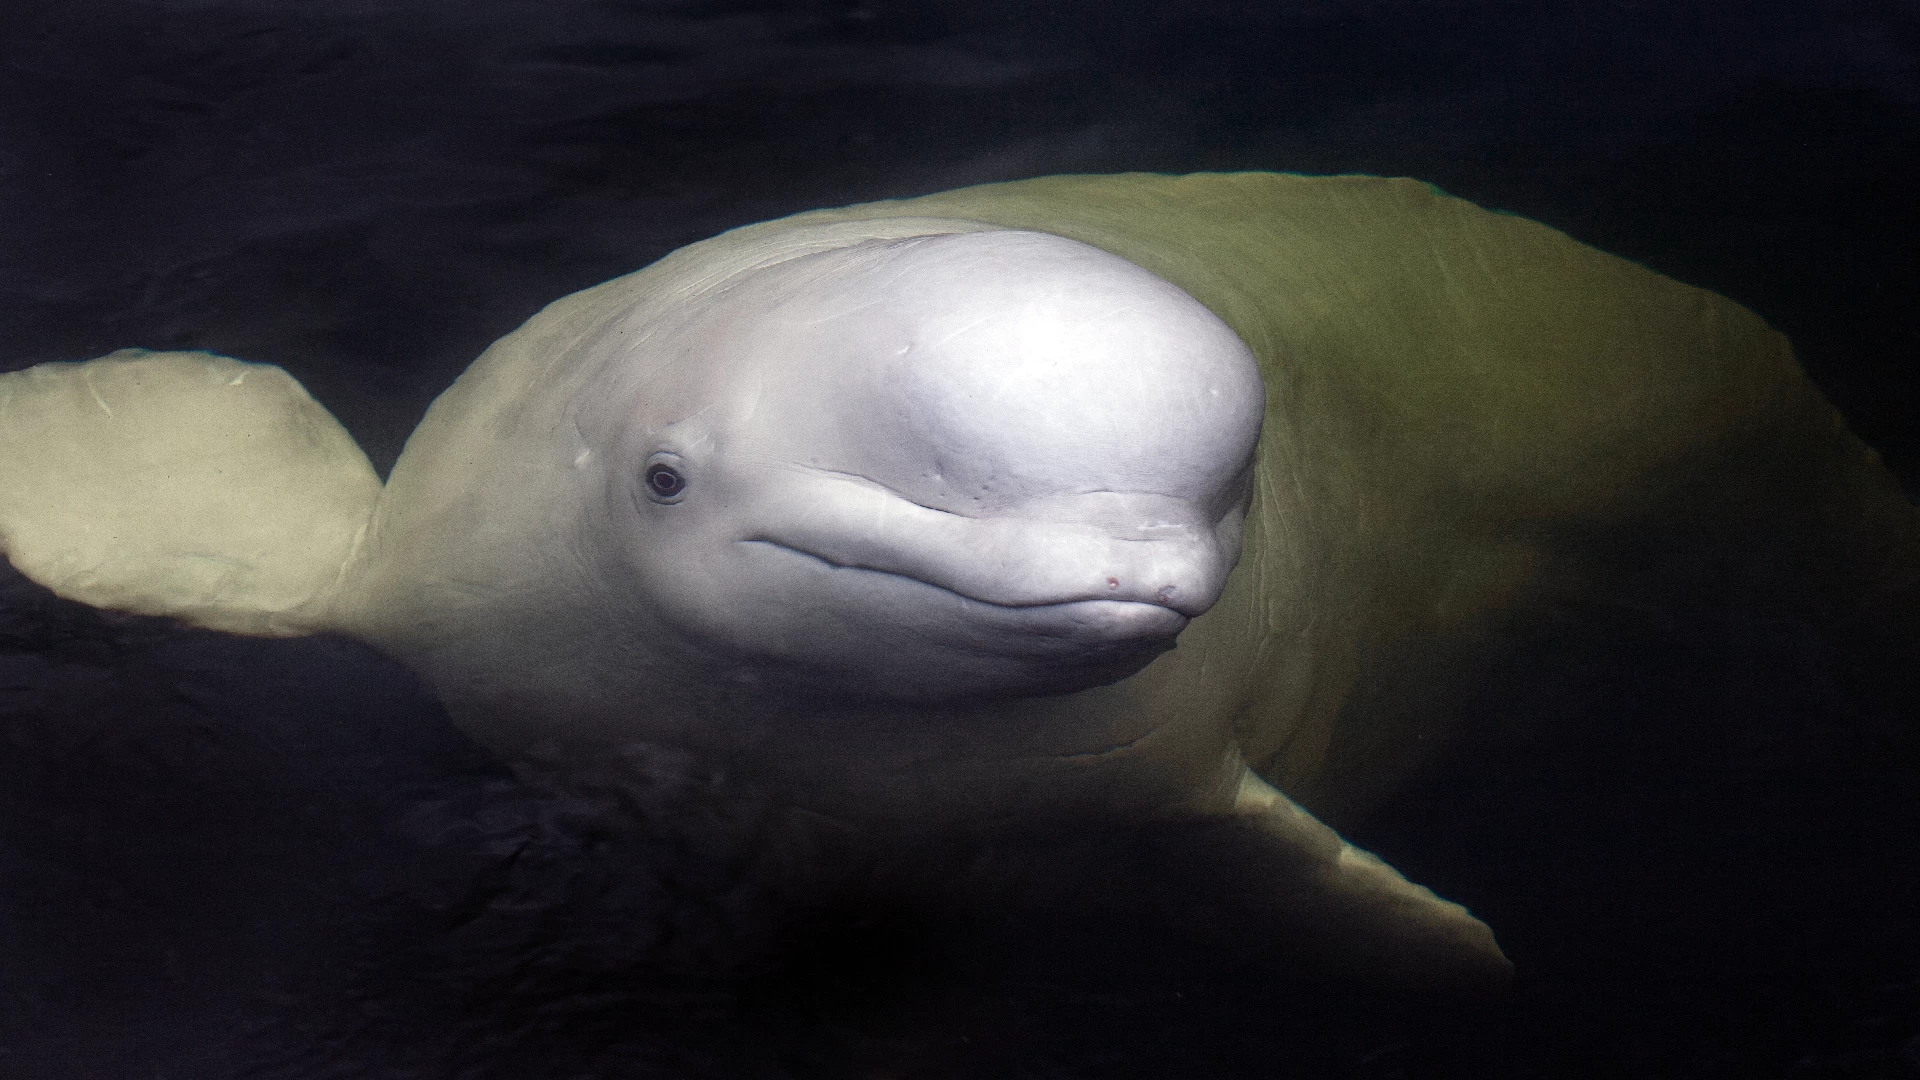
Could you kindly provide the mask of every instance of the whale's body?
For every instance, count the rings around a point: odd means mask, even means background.
[[[243,633],[349,632],[420,670],[466,730],[508,755],[545,747],[588,755],[629,740],[665,742],[722,763],[808,810],[890,837],[1038,820],[1216,818],[1259,823],[1296,905],[1323,904],[1365,965],[1418,979],[1500,982],[1507,965],[1482,924],[1345,843],[1280,792],[1339,818],[1389,791],[1451,723],[1445,696],[1479,642],[1528,610],[1574,597],[1660,588],[1631,538],[1664,529],[1709,535],[1735,521],[1823,554],[1823,588],[1869,606],[1913,588],[1920,530],[1898,489],[1805,380],[1784,340],[1747,311],[1514,217],[1491,214],[1408,181],[1242,174],[1052,178],[802,215],[733,231],[552,305],[490,349],[435,403],[383,487],[349,438],[279,370],[200,354],[130,354],[0,376],[0,542],[17,567],[67,597]]]

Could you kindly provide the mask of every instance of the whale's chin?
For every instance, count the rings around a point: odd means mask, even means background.
[[[1174,647],[1173,638],[1137,639],[1093,653],[1081,652],[1069,657],[946,656],[922,658],[922,662],[881,667],[854,666],[844,670],[814,671],[790,681],[776,677],[766,685],[771,689],[785,682],[785,693],[850,701],[887,702],[920,705],[951,705],[1045,697],[1075,693],[1118,682],[1143,670],[1158,656]]]

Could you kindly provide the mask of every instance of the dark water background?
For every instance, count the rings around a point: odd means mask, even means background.
[[[1912,646],[1782,617],[1751,596],[1677,597],[1668,609],[1565,612],[1529,629],[1473,690],[1487,723],[1354,838],[1493,924],[1520,971],[1512,1000],[1483,1009],[1398,999],[1273,976],[1224,941],[1119,919],[984,925],[827,890],[797,899],[741,884],[778,820],[754,803],[729,811],[663,761],[639,791],[513,779],[459,737],[405,672],[350,643],[241,641],[80,610],[0,569],[0,1070],[7,1078],[327,1077],[1920,1077],[1920,796]],[[0,369],[124,348],[204,348],[288,367],[349,426],[384,471],[424,407],[480,349],[545,303],[728,227],[804,209],[1051,173],[1244,168],[1413,175],[1735,298],[1789,334],[1816,380],[1914,492],[1920,473],[1913,370],[1920,334],[1920,6],[1908,0],[1142,3],[1131,0],[672,3],[569,0],[0,0]]]

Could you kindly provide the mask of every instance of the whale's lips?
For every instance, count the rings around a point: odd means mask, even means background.
[[[1190,621],[1186,615],[1167,607],[1148,602],[1096,599],[1005,609],[1014,620],[1024,623],[1029,628],[1026,632],[1088,645],[1121,645],[1164,641],[1168,646]]]
[[[761,536],[749,540],[792,554],[833,570],[937,590],[951,601],[950,614],[993,631],[1000,640],[1001,651],[1024,653],[1118,648],[1129,653],[1143,646],[1156,653],[1168,648],[1190,620],[1190,615],[1169,604],[1176,596],[1191,603],[1195,592],[1162,585],[1150,599],[1085,595],[1095,589],[1112,593],[1121,592],[1121,583],[1114,577],[1099,578],[1085,590],[1048,589],[1060,598],[1012,588],[980,588],[964,574],[940,574],[893,559],[848,559],[845,553],[827,553],[803,544]],[[1211,589],[1199,607],[1201,611],[1212,602]]]
[[[1017,627],[1022,632],[1092,643],[1175,636],[1189,623],[1189,615],[1167,604],[1177,590],[1164,586],[1155,600],[1068,596],[1060,599],[1040,599],[975,588],[942,575],[859,561],[844,562],[832,556],[791,543],[764,537],[753,540],[840,570],[864,572],[927,586],[966,602],[980,614]],[[1110,576],[1108,590],[1119,591],[1119,582]]]

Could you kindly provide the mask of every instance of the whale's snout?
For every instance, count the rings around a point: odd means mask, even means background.
[[[1237,556],[1241,510],[1237,503],[1215,521],[1206,506],[1159,494],[1096,492],[1032,501],[1001,513],[970,517],[921,505],[870,481],[833,473],[800,472],[778,486],[781,494],[762,505],[761,528],[741,540],[743,555],[762,568],[760,578],[787,582],[814,598],[807,607],[822,630],[810,644],[834,646],[829,668],[853,667],[866,673],[851,682],[890,697],[1061,692],[1107,683],[1131,675],[1174,646],[1179,633],[1218,599]]]

